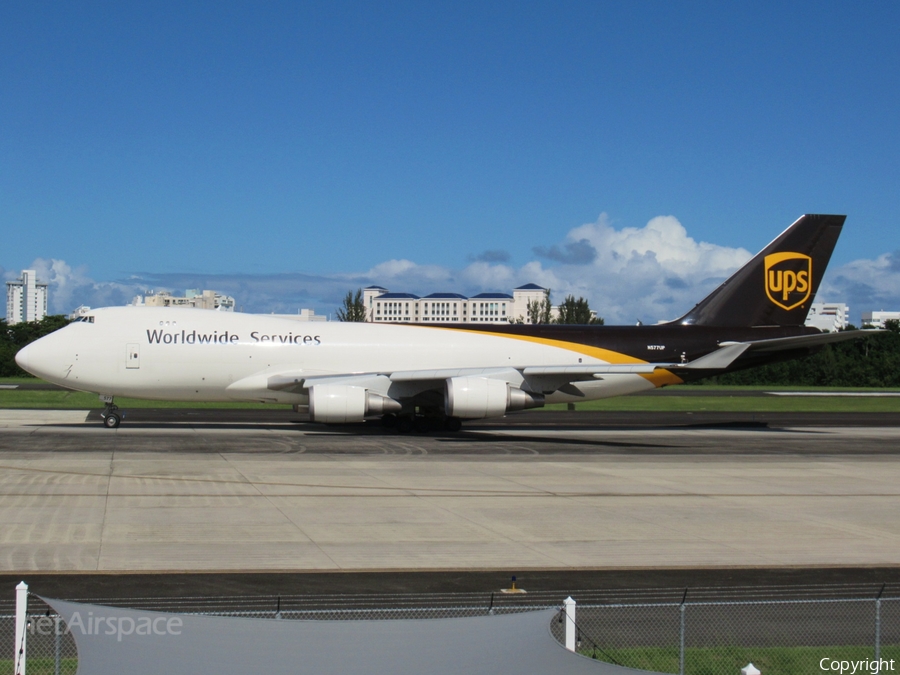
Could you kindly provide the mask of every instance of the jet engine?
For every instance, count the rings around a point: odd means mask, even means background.
[[[511,386],[505,381],[481,377],[454,377],[446,380],[445,389],[445,412],[450,417],[474,419],[501,416],[510,411],[539,407],[544,406],[544,396],[540,394],[533,394]]]
[[[369,391],[362,387],[349,385],[329,384],[319,384],[311,387],[309,391],[309,414],[312,421],[326,423],[355,423],[364,421],[366,416],[400,412],[402,406],[398,401]]]

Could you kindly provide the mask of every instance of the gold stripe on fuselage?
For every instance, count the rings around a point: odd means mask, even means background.
[[[613,364],[645,364],[650,362],[629,355],[599,347],[572,342],[541,337],[476,329],[474,330],[460,327],[438,326],[424,326],[430,328],[467,332],[476,334],[515,339],[563,349],[595,358]],[[667,370],[662,369],[655,372],[640,374],[644,378],[657,387],[684,383],[681,378]]]

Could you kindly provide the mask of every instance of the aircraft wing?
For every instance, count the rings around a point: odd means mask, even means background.
[[[348,384],[375,379],[383,379],[392,383],[435,382],[455,377],[490,377],[500,379],[515,372],[528,377],[559,377],[571,381],[598,379],[604,374],[651,373],[656,370],[675,367],[683,364],[667,363],[637,363],[635,364],[608,364],[510,367],[494,368],[458,368],[339,374],[317,374],[305,376],[301,372],[272,374],[267,377],[267,384],[269,389],[285,391],[303,389],[319,384]]]
[[[815,347],[847,340],[858,339],[883,332],[879,330],[859,330],[830,333],[824,333],[742,342],[722,342],[717,350],[685,363],[647,363],[532,366],[477,368],[456,368],[354,373],[330,373],[290,371],[254,375],[230,386],[230,390],[263,389],[293,393],[302,393],[317,385],[343,385],[360,387],[387,395],[410,395],[432,389],[439,390],[447,379],[462,377],[474,377],[505,381],[515,386],[538,392],[552,392],[575,382],[602,379],[606,376],[621,374],[651,374],[659,370],[667,370],[675,373],[700,370],[714,371],[728,369],[742,354],[754,352],[774,352]]]
[[[634,363],[630,364],[602,364],[479,368],[457,368],[338,374],[304,374],[298,371],[290,371],[253,376],[253,382],[240,382],[230,386],[231,390],[262,387],[269,390],[291,393],[301,393],[316,385],[338,385],[357,386],[386,394],[390,391],[418,392],[430,389],[441,389],[447,379],[462,377],[474,377],[500,380],[535,391],[552,391],[572,382],[602,379],[604,375],[621,374],[650,374],[659,369],[669,369],[684,365],[671,363]]]

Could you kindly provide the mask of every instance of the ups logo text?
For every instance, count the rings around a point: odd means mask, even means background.
[[[809,299],[811,290],[812,261],[809,256],[794,252],[780,252],[765,256],[765,288],[768,298],[776,305],[786,310],[791,310],[801,305]]]

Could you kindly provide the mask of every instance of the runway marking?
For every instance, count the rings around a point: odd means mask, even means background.
[[[12,429],[24,427],[34,427],[33,431],[57,424],[80,424],[86,421],[90,411],[82,410],[53,410],[11,408],[9,409],[0,409],[0,429]]]
[[[295,487],[315,489],[337,489],[386,492],[403,492],[408,493],[413,490],[423,494],[452,494],[460,496],[494,495],[511,496],[522,496],[537,495],[558,496],[557,494],[537,489],[527,492],[445,488],[417,488],[384,486],[380,487],[334,484],[297,483],[274,481],[255,481],[251,484],[278,487]],[[147,475],[133,474],[121,475],[121,474],[30,468],[8,465],[0,465],[0,470],[7,471],[89,477],[163,481],[182,483],[192,483],[248,486],[246,480],[216,479]],[[296,495],[300,496],[316,496],[314,495]],[[345,496],[360,496],[351,494]]]
[[[383,494],[365,495],[354,493],[267,493],[263,495],[214,495],[225,498],[237,497],[241,499],[278,497],[282,498],[311,497],[346,498],[388,498],[395,499],[399,496],[422,498],[420,497],[438,496],[445,498],[470,498],[474,496],[489,498],[520,498],[524,497],[547,498],[674,498],[690,497],[705,498],[738,498],[751,497],[755,499],[790,498],[885,498],[896,499],[900,493],[854,493],[832,494],[810,493],[778,493],[762,494],[757,492],[735,493],[708,493],[686,492],[656,493],[610,493],[574,492],[570,493],[541,491],[520,493],[509,491],[483,491],[478,494],[463,493],[434,495],[420,494],[412,490],[427,490],[427,488],[369,488],[361,485],[360,490],[377,489],[385,491],[398,491],[406,494]],[[209,493],[163,492],[143,492],[139,495],[111,494],[111,498],[136,497],[170,498],[193,497],[209,497]],[[14,492],[2,496],[19,497],[41,497],[48,501],[58,498],[81,497],[97,497],[97,493],[80,493],[68,492],[62,495],[49,495],[38,492]]]
[[[108,473],[57,470],[19,467],[12,465],[0,465],[0,470],[71,476],[144,480],[190,483],[252,486],[296,487],[320,490],[336,489],[355,490],[359,492],[321,494],[317,493],[300,494],[290,493],[258,495],[264,498],[277,496],[282,497],[307,497],[311,496],[346,497],[387,497],[396,498],[397,493],[405,493],[401,496],[420,497],[433,495],[465,498],[473,496],[498,497],[549,497],[562,498],[581,497],[616,498],[672,498],[691,497],[714,498],[747,497],[762,498],[792,498],[799,497],[820,498],[868,497],[889,498],[900,498],[900,491],[893,493],[846,493],[838,494],[820,493],[774,493],[762,494],[757,492],[737,493],[687,492],[683,491],[663,492],[626,492],[554,491],[537,488],[529,490],[491,490],[386,486],[377,487],[369,486],[279,482],[275,481],[258,481],[196,478],[131,474],[127,475]],[[208,496],[204,493],[193,494],[160,492],[162,493],[143,493],[139,496],[165,497]],[[77,493],[67,493],[63,495],[47,495],[43,493],[15,492],[9,496],[72,497]],[[369,492],[390,492],[393,494],[359,494]],[[97,496],[96,493],[81,493],[76,496]],[[129,495],[109,494],[114,498]],[[251,495],[239,495],[244,498]]]

